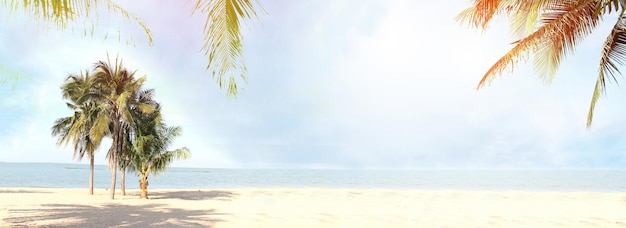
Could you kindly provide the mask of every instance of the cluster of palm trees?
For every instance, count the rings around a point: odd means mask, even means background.
[[[154,89],[145,90],[141,88],[146,80],[145,76],[135,78],[135,71],[131,72],[124,67],[118,57],[113,65],[110,60],[97,62],[91,72],[86,70],[77,75],[70,74],[61,87],[62,94],[69,108],[73,111],[73,115],[57,119],[52,128],[52,134],[57,137],[59,145],[65,145],[71,142],[74,147],[74,157],[80,161],[86,154],[90,160],[90,174],[89,193],[93,195],[94,153],[101,143],[104,137],[111,137],[112,144],[107,154],[108,163],[112,172],[111,185],[111,199],[115,196],[116,173],[119,169],[122,173],[121,184],[122,194],[125,194],[124,177],[127,170],[136,172],[140,177],[141,198],[147,198],[148,176],[165,170],[174,159],[186,159],[191,155],[186,147],[174,150],[167,150],[174,138],[180,135],[182,131],[180,127],[170,127],[165,124],[162,118],[160,104],[154,100]]]

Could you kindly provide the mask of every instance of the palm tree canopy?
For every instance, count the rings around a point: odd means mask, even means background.
[[[58,145],[66,145],[71,141],[74,145],[74,159],[81,160],[86,153],[92,158],[102,139],[107,132],[100,132],[94,129],[94,125],[97,125],[97,120],[102,113],[95,100],[89,99],[93,83],[93,79],[87,71],[78,75],[73,74],[69,75],[64,83],[61,87],[63,98],[67,100],[67,107],[74,111],[72,116],[60,118],[56,120],[52,128],[52,135],[57,137],[57,141]]]
[[[510,70],[521,60],[525,60],[530,54],[534,52],[534,65],[540,77],[547,82],[551,82],[561,62],[567,55],[572,54],[576,45],[594,31],[603,20],[603,16],[614,13],[618,13],[616,21],[612,31],[607,38],[604,44],[598,70],[598,76],[592,97],[587,120],[587,128],[591,125],[596,104],[601,95],[605,93],[605,84],[607,79],[615,80],[615,74],[619,72],[618,65],[622,65],[626,54],[626,21],[624,1],[616,0],[523,0],[475,0],[472,6],[460,13],[457,20],[481,29],[486,29],[490,21],[497,15],[503,15],[509,18],[511,23],[511,28],[519,39],[513,42],[514,47],[502,57],[487,71],[478,84],[477,90],[491,83],[494,79],[505,71]]]
[[[133,111],[138,111],[142,113],[152,113],[154,110],[150,103],[145,103],[141,100],[133,99],[143,93],[141,89],[146,79],[145,76],[139,78],[135,78],[135,71],[129,71],[123,65],[121,59],[116,58],[114,63],[110,60],[97,62],[94,66],[93,92],[92,95],[97,97],[100,102],[98,105],[104,114],[96,122],[96,127],[99,132],[105,132],[109,129],[113,128],[112,131],[114,143],[118,141],[123,145],[124,129],[129,128],[133,128],[135,123],[133,116]],[[116,157],[123,155],[123,147],[115,149],[113,144],[107,155],[110,164],[117,162]],[[117,128],[111,127],[119,123],[119,128]]]
[[[168,150],[175,138],[182,134],[182,128],[177,126],[175,127],[169,127],[163,121],[158,103],[156,103],[156,111],[149,114],[140,114],[136,120],[135,136],[133,140],[132,152],[130,158],[131,164],[127,167],[132,171],[149,174],[158,174],[166,169],[173,160],[187,159],[191,156],[189,149],[185,147],[173,150]]]

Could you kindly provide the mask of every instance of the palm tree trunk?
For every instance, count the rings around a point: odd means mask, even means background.
[[[108,153],[110,153],[109,164],[111,164],[112,175],[111,184],[111,199],[114,199],[115,193],[116,178],[117,166],[118,161],[117,160],[119,154],[121,150],[121,143],[122,137],[120,137],[121,133],[121,123],[119,122],[119,118],[116,118],[116,120],[114,120],[114,124],[113,139],[112,146],[113,150]]]
[[[115,193],[116,175],[117,168],[116,165],[117,165],[116,162],[113,162],[111,169],[112,173],[111,186],[111,199],[114,199]]]
[[[148,178],[147,173],[141,173],[140,184],[141,193],[140,196],[141,199],[148,199],[148,193],[147,189],[148,185]]]
[[[93,154],[90,158],[90,167],[89,184],[89,194],[92,195],[93,195],[93,190],[94,172],[94,158]]]
[[[125,168],[124,166],[121,170],[121,178],[120,183],[121,193],[124,197],[126,195],[125,190]]]

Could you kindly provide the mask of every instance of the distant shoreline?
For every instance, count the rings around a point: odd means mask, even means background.
[[[462,170],[348,170],[270,169],[222,169],[200,168],[171,168],[167,171],[149,178],[150,187],[160,189],[182,188],[187,189],[232,188],[320,188],[343,189],[387,189],[410,190],[414,189],[429,190],[493,190],[579,192],[626,192],[626,170]],[[0,168],[0,187],[37,187],[60,188],[88,188],[88,165],[76,164],[42,163],[1,163]],[[111,171],[102,166],[95,166],[94,187],[100,189],[110,188]],[[138,189],[138,176],[133,173],[126,173],[126,188],[131,189]],[[118,182],[121,176],[118,171]]]
[[[499,167],[484,167],[480,168],[472,167],[435,167],[413,168],[339,168],[335,167],[321,168],[296,168],[292,167],[278,168],[274,167],[270,168],[265,167],[247,168],[239,168],[235,167],[231,168],[217,167],[202,167],[180,166],[169,166],[174,169],[199,169],[222,170],[302,170],[325,171],[393,171],[397,172],[406,171],[408,172],[413,171],[626,171],[626,167],[602,167],[598,168],[580,167],[550,167],[546,168],[530,167],[505,168]],[[80,166],[88,167],[90,165],[84,161],[80,162],[12,162],[0,161],[0,164],[26,164],[57,165]],[[96,163],[95,167],[107,167],[109,164],[101,163]]]

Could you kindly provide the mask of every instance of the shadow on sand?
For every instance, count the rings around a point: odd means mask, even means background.
[[[160,192],[156,191],[154,192],[149,192],[149,199],[171,199],[192,200],[230,200],[236,195],[231,192],[227,191],[212,190],[208,191],[203,191],[200,190],[196,191],[174,191]]]
[[[150,192],[150,200],[144,201],[148,204],[139,205],[107,204],[94,206],[88,205],[64,204],[44,204],[36,209],[8,209],[9,217],[3,221],[17,227],[28,227],[40,224],[47,224],[43,226],[64,227],[146,227],[150,226],[165,227],[213,227],[215,223],[223,221],[224,213],[216,213],[216,209],[200,210],[194,210],[170,207],[165,204],[158,203],[158,199],[201,200],[230,200],[236,195],[231,192],[214,190],[210,191],[178,191]],[[4,193],[43,193],[38,191],[10,190],[0,190]]]
[[[0,194],[9,193],[51,193],[47,191],[40,191],[24,190],[21,189],[17,190],[12,190],[4,189],[0,189]]]
[[[18,214],[4,219],[4,221],[18,227],[24,227],[35,226],[34,222],[41,224],[50,224],[44,226],[63,227],[117,227],[121,226],[132,227],[213,227],[215,223],[225,220],[215,218],[227,214],[219,213],[215,213],[215,209],[205,210],[189,210],[177,208],[169,208],[162,204],[129,205],[117,204],[112,204],[96,206],[63,204],[45,204],[37,209],[22,210],[18,209],[9,209],[9,214]]]

